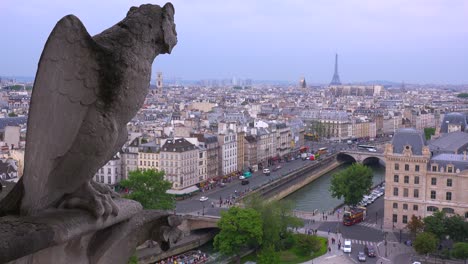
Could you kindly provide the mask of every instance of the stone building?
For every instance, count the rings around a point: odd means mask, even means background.
[[[140,145],[138,153],[138,168],[142,170],[146,170],[153,169],[157,171],[161,170],[160,169],[160,146],[154,142],[148,142],[150,143],[145,143]]]
[[[386,178],[384,209],[384,227],[388,229],[401,229],[405,228],[412,215],[423,217],[431,215],[439,209],[449,214],[458,214],[467,219],[468,215],[468,173],[468,160],[466,154],[458,154],[461,148],[453,145],[466,146],[468,142],[468,137],[454,137],[454,142],[448,143],[449,138],[437,139],[428,146],[422,132],[414,129],[399,129],[394,136],[391,143],[386,145],[385,154],[386,169],[385,180]],[[442,144],[436,140],[446,140]],[[440,149],[447,145],[447,150]],[[432,145],[438,149],[431,150]]]
[[[206,149],[206,173],[207,179],[212,179],[220,175],[219,172],[219,150],[218,137],[214,135],[197,133],[198,134],[192,133],[190,137],[197,137],[198,141],[200,147]]]
[[[226,132],[218,134],[219,152],[219,170],[221,175],[227,175],[237,171],[237,150],[238,152],[237,143],[237,133],[231,130],[227,130]]]
[[[167,139],[163,144],[160,151],[160,162],[159,167],[165,171],[165,179],[173,183],[173,188],[178,190],[187,188],[196,184],[199,183],[197,166],[199,151],[197,147],[183,138],[179,139]]]
[[[111,158],[105,165],[96,172],[94,179],[97,182],[104,183],[110,185],[114,185],[118,183],[119,183],[122,178],[121,161],[120,154],[117,154]]]
[[[245,149],[244,158],[244,163],[247,168],[251,168],[255,171],[258,170],[257,151],[257,140],[255,136],[251,135],[247,135],[245,138],[244,143],[244,151]]]

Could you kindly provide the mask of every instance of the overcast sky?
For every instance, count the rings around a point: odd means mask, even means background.
[[[304,75],[308,83],[328,83],[332,78],[335,51],[339,54],[339,71],[342,82],[381,80],[427,83],[468,83],[468,1],[462,0],[301,0],[224,0],[220,1],[194,0],[173,1],[179,42],[171,55],[160,55],[153,65],[153,71],[162,71],[166,77],[178,77],[183,79],[228,78],[234,77],[261,80],[280,80],[295,81]],[[0,0],[0,22],[2,26],[0,38],[0,75],[34,76],[40,55],[47,38],[57,21],[66,14],[74,14],[80,18],[92,36],[118,22],[124,17],[130,7],[142,4],[149,1],[110,0]],[[163,5],[162,1],[152,1],[152,3]]]

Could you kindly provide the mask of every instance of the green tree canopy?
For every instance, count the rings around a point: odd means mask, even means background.
[[[416,235],[424,230],[424,223],[421,217],[417,217],[414,215],[412,215],[412,216],[409,222],[408,221],[407,227],[413,237],[416,237]]]
[[[125,197],[140,202],[144,209],[160,209],[167,210],[175,208],[175,200],[173,195],[165,193],[167,190],[171,188],[172,184],[168,181],[164,180],[164,171],[146,170],[145,171],[139,170],[129,172],[129,175],[128,179],[121,181],[120,185],[130,190],[130,193]]]
[[[468,93],[461,93],[456,96],[459,98],[468,98]]]
[[[436,251],[438,241],[437,237],[433,234],[429,232],[422,232],[416,236],[416,238],[413,244],[415,251],[420,254],[428,254]]]
[[[260,213],[256,212],[254,209],[248,208],[243,209],[238,207],[232,207],[227,211],[221,213],[221,218],[218,223],[218,227],[220,228],[220,232],[214,237],[214,247],[225,255],[237,255],[237,262],[240,263],[240,258],[239,254],[241,250],[248,246],[257,246],[262,244],[263,234],[263,222]]]
[[[425,226],[424,230],[425,232],[429,232],[435,235],[439,239],[446,235],[445,220],[445,216],[444,212],[440,211],[436,211],[433,215],[425,217],[424,220],[424,226]]]
[[[436,134],[435,133],[435,130],[437,129],[433,128],[424,128],[424,132],[426,140],[430,140],[432,135]]]
[[[455,243],[453,248],[452,253],[455,258],[464,260],[464,263],[466,264],[466,260],[468,259],[468,243],[462,242],[457,242],[459,243]]]
[[[369,192],[372,185],[372,176],[373,178],[372,170],[366,166],[361,164],[355,163],[348,168],[337,173],[332,176],[330,190],[332,196],[339,199],[344,198],[344,204],[353,206],[357,204],[362,200],[363,196]]]
[[[263,248],[257,256],[257,263],[262,264],[280,263],[280,256],[279,251],[275,250],[274,246],[270,244],[271,245],[265,246]]]
[[[320,240],[315,235],[313,236],[302,234],[297,234],[297,248],[299,252],[298,253],[303,256],[308,256],[317,251],[320,250],[321,246]]]
[[[449,235],[451,239],[455,241],[459,241],[463,242],[467,237],[468,239],[468,223],[466,222],[465,221],[463,217],[459,215],[453,215],[449,217],[445,216],[444,220],[445,234],[445,235]]]
[[[251,208],[260,213],[263,223],[263,247],[273,245],[276,249],[280,249],[280,240],[285,237],[291,232],[289,227],[296,227],[303,226],[303,222],[292,214],[293,206],[292,202],[282,201],[276,201],[266,202],[264,199],[257,195],[252,195],[246,202],[246,207]]]

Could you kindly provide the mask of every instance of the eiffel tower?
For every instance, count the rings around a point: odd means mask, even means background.
[[[338,72],[338,56],[336,53],[335,62],[335,69],[333,77],[331,82],[330,85],[341,85],[341,84]]]

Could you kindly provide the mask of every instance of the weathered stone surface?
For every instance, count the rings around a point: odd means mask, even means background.
[[[170,53],[177,42],[174,20],[174,7],[169,3],[162,7],[154,5],[143,5],[137,8],[132,7],[124,19],[112,27],[93,37],[89,35],[81,21],[73,15],[66,16],[59,21],[48,38],[39,63],[32,94],[28,122],[24,175],[18,185],[24,187],[24,193],[18,199],[19,187],[0,205],[5,205],[4,211],[16,212],[20,201],[21,215],[34,215],[49,207],[79,208],[87,210],[97,217],[106,217],[118,214],[118,208],[107,191],[100,189],[89,183],[96,171],[118,152],[127,139],[126,125],[141,107],[148,90],[153,60],[158,54]]]

